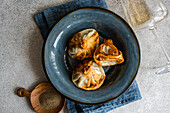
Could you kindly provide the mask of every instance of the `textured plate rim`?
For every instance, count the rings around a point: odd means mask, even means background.
[[[136,43],[138,51],[138,56],[139,54],[138,59],[139,59],[138,62],[136,69],[136,71],[131,80],[124,90],[116,96],[111,98],[107,99],[106,100],[95,103],[89,103],[80,101],[72,98],[64,94],[55,87],[49,77],[47,71],[45,64],[45,52],[46,42],[48,38],[47,36],[46,40],[44,40],[44,44],[42,50],[42,62],[45,74],[46,75],[48,80],[57,91],[68,99],[69,99],[76,102],[83,104],[93,105],[96,104],[100,104],[108,102],[117,98],[120,96],[130,87],[134,80],[138,72],[138,71],[140,64],[141,55],[140,52],[141,54],[140,50],[139,43],[136,36],[134,32],[128,23],[121,17],[115,13],[107,9],[96,7],[83,7],[85,8],[81,8],[74,10],[63,17],[57,22],[56,23],[52,29],[50,31],[48,35],[49,36],[50,33],[54,28],[62,19],[75,12],[79,10],[96,10],[103,11],[112,15],[116,16],[119,20],[123,22],[124,24],[128,29],[132,35]]]

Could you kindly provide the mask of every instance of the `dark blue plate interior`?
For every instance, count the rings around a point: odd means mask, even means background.
[[[67,97],[73,100],[84,103],[92,104],[104,102],[115,98],[121,95],[130,85],[134,79],[136,75],[139,65],[140,59],[140,55],[139,46],[136,38],[133,32],[127,23],[115,14],[107,10],[96,8],[84,8],[75,11],[69,14],[59,21],[52,30],[49,35],[45,45],[45,53],[44,51],[45,59],[45,66],[47,74],[51,82],[57,90]],[[104,67],[106,75],[106,79],[103,85],[99,89],[92,91],[86,91],[78,88],[72,83],[71,78],[71,73],[77,62],[77,61],[70,58],[67,53],[67,45],[71,37],[76,33],[87,28],[93,28],[98,31],[100,36],[100,41],[104,38],[108,38],[112,39],[114,44],[118,49],[122,51],[125,59],[125,63],[116,66]]]

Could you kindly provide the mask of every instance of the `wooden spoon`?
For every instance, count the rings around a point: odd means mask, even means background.
[[[19,95],[17,96],[24,97],[29,97],[31,102],[32,106],[37,113],[56,113],[60,112],[63,107],[65,103],[65,98],[61,95],[52,87],[50,83],[46,82],[42,83],[41,83],[37,86],[35,88],[32,92],[28,92],[26,89],[22,88],[19,89],[17,93]]]

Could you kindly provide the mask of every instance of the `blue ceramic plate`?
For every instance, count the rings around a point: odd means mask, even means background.
[[[90,104],[102,103],[116,98],[125,92],[129,87],[133,81],[136,75],[139,66],[140,60],[140,52],[138,42],[134,33],[128,24],[120,17],[111,11],[99,8],[83,8],[72,12],[67,15],[58,22],[54,27],[50,33],[47,39],[45,46],[44,56],[45,64],[45,68],[49,79],[55,88],[61,93],[70,99],[79,102],[83,103]],[[124,63],[119,65],[107,67],[104,68],[106,74],[106,78],[104,83],[99,89],[92,91],[86,91],[78,88],[72,83],[71,76],[72,71],[77,63],[77,61],[70,58],[67,53],[67,45],[72,35],[86,28],[92,28],[96,29],[99,33],[101,43],[103,38],[108,38],[112,39],[114,44],[118,49],[122,51],[125,59]]]

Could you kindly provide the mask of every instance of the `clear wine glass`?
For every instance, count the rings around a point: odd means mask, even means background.
[[[170,58],[164,47],[161,42],[157,33],[156,26],[156,24],[162,20],[167,17],[168,12],[166,7],[161,0],[121,0],[121,3],[127,19],[132,28],[137,31],[141,30],[145,28],[149,28],[149,30],[153,30],[152,31],[159,43],[167,59],[167,63],[166,65],[159,68],[156,72],[156,74],[162,74],[170,72]]]

